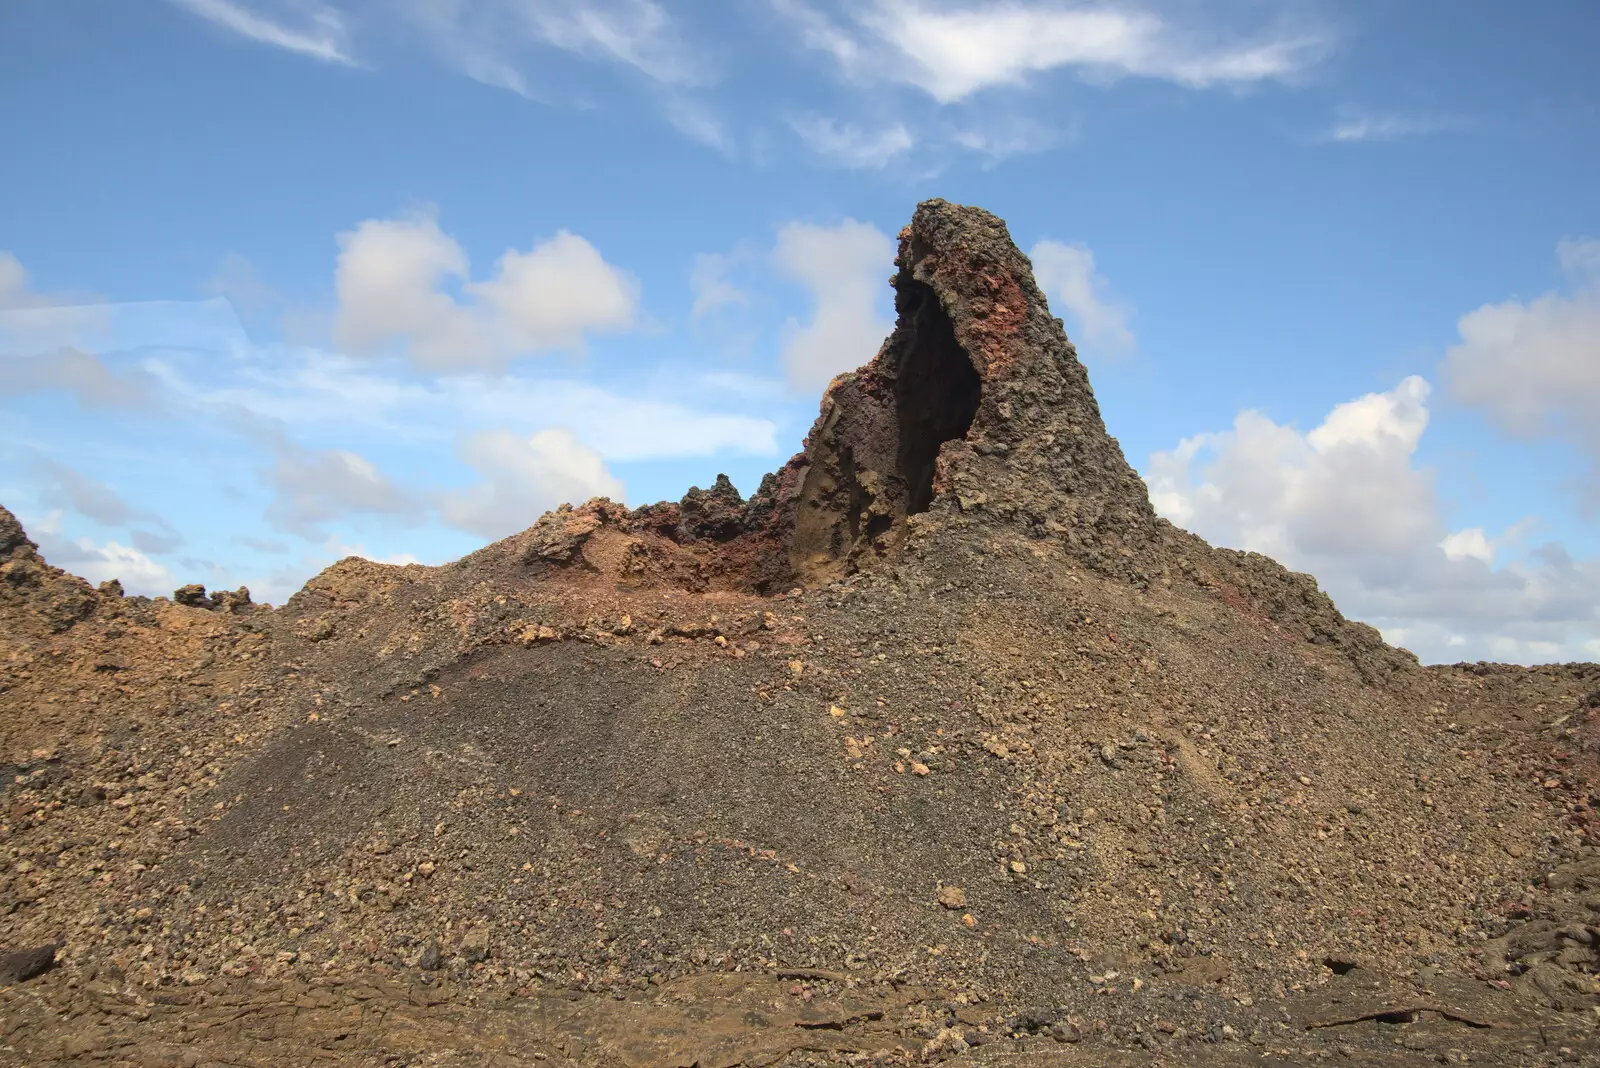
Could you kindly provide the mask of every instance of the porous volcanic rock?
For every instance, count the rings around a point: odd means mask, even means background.
[[[843,577],[890,555],[906,538],[912,517],[924,513],[980,512],[1031,535],[1057,538],[1080,560],[1111,573],[1140,575],[1159,530],[1146,489],[1105,427],[1084,369],[1002,221],[985,211],[934,200],[923,203],[901,235],[894,284],[898,324],[873,361],[830,382],[802,450],[745,502],[725,476],[710,490],[692,489],[679,504],[657,504],[630,511],[603,501],[547,516],[530,533],[525,546],[528,561],[548,565],[621,566],[629,577],[692,589],[723,588],[768,593]],[[591,539],[627,546],[621,564],[580,550]]]
[[[10,627],[33,633],[54,633],[64,631],[93,612],[100,598],[96,590],[83,580],[47,564],[39,554],[37,544],[28,538],[22,526],[10,511],[0,505],[0,610]],[[112,586],[102,592],[111,598],[120,595],[120,587]]]
[[[882,1063],[1253,1064],[1340,1057],[1367,1064],[1576,1062],[1593,1055],[1600,886],[1595,829],[1600,665],[1427,667],[1341,614],[1313,581],[1259,555],[1218,549],[1154,516],[1144,487],[1106,431],[1082,367],[999,219],[978,209],[928,201],[900,237],[894,332],[871,363],[832,382],[802,451],[744,501],[728,481],[638,510],[602,499],[546,514],[525,531],[439,568],[340,560],[277,609],[184,586],[171,601],[96,590],[46,565],[8,512],[0,518],[0,743],[5,774],[0,946],[60,945],[56,969],[0,994],[1,1062],[306,1063],[483,1063],[491,1058],[591,1065]]]
[[[804,452],[788,464],[779,480],[779,514],[791,528],[788,561],[795,577],[812,581],[841,577],[887,554],[904,539],[908,517],[931,510],[990,513],[1027,534],[1058,536],[1074,555],[1092,564],[1114,564],[1152,542],[1157,524],[1145,488],[1107,432],[1082,365],[1001,220],[986,212],[936,200],[923,203],[901,236],[894,283],[898,323],[873,362],[830,383]]]

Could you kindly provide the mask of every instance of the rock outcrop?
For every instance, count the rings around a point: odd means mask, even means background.
[[[894,279],[897,325],[873,361],[832,381],[802,450],[745,502],[724,477],[710,490],[693,489],[681,502],[627,510],[599,501],[545,523],[529,549],[533,563],[572,563],[579,544],[608,526],[629,539],[635,571],[703,589],[712,586],[771,593],[852,574],[891,554],[906,539],[913,517],[926,512],[985,513],[1032,536],[1061,539],[1076,557],[1108,572],[1143,576],[1134,560],[1157,539],[1156,520],[1145,488],[1107,432],[1082,364],[1001,220],[984,210],[935,200],[922,203],[901,236]],[[540,540],[558,529],[556,554]]]
[[[16,625],[52,633],[66,630],[93,612],[102,595],[116,598],[121,592],[114,584],[99,592],[83,580],[51,566],[38,554],[38,545],[28,538],[21,525],[9,510],[0,506],[0,610]]]
[[[905,538],[909,517],[931,510],[962,512],[984,510],[1032,536],[1061,538],[1076,557],[1128,571],[1121,560],[1151,544],[1156,523],[1146,489],[1106,429],[1082,365],[1001,220],[983,210],[935,200],[919,205],[911,224],[902,232],[894,282],[898,320],[894,331],[872,363],[831,383],[805,448],[780,477],[779,513],[793,515],[787,562],[799,579],[835,579],[884,556]]]

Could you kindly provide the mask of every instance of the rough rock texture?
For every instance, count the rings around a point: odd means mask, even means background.
[[[779,514],[793,517],[788,561],[795,577],[813,581],[840,577],[883,556],[904,540],[908,517],[931,510],[988,511],[1032,535],[1060,535],[1076,556],[1095,564],[1120,562],[1153,540],[1156,521],[1144,487],[1106,431],[1082,365],[1000,220],[983,211],[930,200],[901,234],[895,287],[898,324],[873,363],[830,384],[804,453],[784,469],[794,490],[779,495]]]
[[[10,511],[0,505],[0,610],[10,627],[31,633],[58,633],[66,630],[92,613],[99,599],[96,590],[86,582],[49,565],[38,554],[38,546],[28,538],[21,525]],[[104,593],[109,596],[120,596],[120,588],[114,585]]]
[[[873,363],[832,383],[798,466],[803,473],[795,508],[790,563],[801,578],[834,578],[886,553],[903,537],[906,517],[935,508],[970,512],[985,509],[1032,535],[1058,535],[1076,556],[1096,565],[1132,555],[1152,541],[1156,523],[1146,490],[1106,431],[1082,365],[1000,220],[981,210],[930,200],[901,234],[895,287],[898,325]]]
[[[54,966],[56,955],[60,947],[53,943],[26,949],[0,953],[0,986],[28,981],[46,973]]]
[[[191,586],[156,601],[93,589],[43,563],[9,513],[0,513],[0,762],[0,946],[61,945],[55,970],[0,990],[0,1063],[471,1064],[691,1065],[851,1063],[1092,1064],[1440,1063],[1549,1064],[1592,1060],[1600,949],[1600,852],[1595,841],[1600,665],[1427,667],[1340,614],[1313,581],[1258,555],[1218,550],[1152,516],[1143,488],[1104,429],[1085,375],[1000,223],[985,212],[932,201],[901,237],[897,329],[871,364],[832,383],[804,450],[744,502],[727,482],[640,510],[601,500],[547,514],[526,531],[441,568],[341,560],[277,610]]]
[[[1001,220],[982,210],[934,200],[923,203],[901,235],[895,286],[898,324],[872,363],[834,379],[823,396],[820,415],[799,452],[746,503],[724,477],[711,490],[692,489],[678,505],[658,504],[632,511],[601,502],[543,519],[528,549],[542,564],[572,564],[590,537],[624,543],[627,575],[699,590],[718,587],[765,593],[843,577],[888,555],[907,538],[910,517],[927,512],[984,512],[1031,535],[1060,538],[1075,557],[1110,573],[1139,575],[1159,530],[1146,490],[1105,428],[1083,367]],[[605,565],[584,553],[589,567]]]

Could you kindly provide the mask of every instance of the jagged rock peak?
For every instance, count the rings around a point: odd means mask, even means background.
[[[1002,220],[985,210],[935,199],[922,203],[901,235],[895,278],[897,326],[871,363],[832,382],[802,455],[791,461],[778,495],[794,519],[788,561],[795,576],[824,579],[863,566],[903,540],[908,517],[924,511],[957,511],[1021,524],[1038,535],[1060,537],[1091,563],[1108,563],[1149,543],[1157,527],[1146,489],[1107,432],[1084,369]]]
[[[1019,527],[1029,535],[1058,539],[1090,566],[1136,577],[1161,568],[1148,551],[1162,536],[1145,487],[1107,433],[1084,368],[1001,219],[983,210],[935,199],[923,202],[901,234],[894,285],[898,323],[873,360],[830,383],[802,450],[744,501],[724,476],[709,490],[691,489],[682,500],[629,509],[604,499],[550,513],[504,546],[509,556],[537,569],[570,567],[613,576],[626,582],[775,592],[839,578],[897,552],[920,513]],[[503,552],[492,547],[461,562],[475,568]]]
[[[0,556],[8,557],[17,549],[25,546],[30,550],[36,550],[37,546],[28,538],[24,529],[13,513],[0,505]]]
[[[86,582],[48,564],[13,513],[0,505],[0,616],[6,616],[11,626],[53,633],[66,630],[92,613],[100,598]]]

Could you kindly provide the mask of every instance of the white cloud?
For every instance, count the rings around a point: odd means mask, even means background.
[[[850,25],[838,22],[801,0],[774,0],[777,7],[798,23],[807,46],[830,53],[849,77],[868,82],[890,79],[919,87],[941,103],[951,103],[990,87],[1021,84],[1031,75],[1055,69],[1073,69],[1090,78],[1149,77],[1196,88],[1288,77],[1309,63],[1321,42],[1311,34],[1270,33],[1251,40],[1215,43],[1144,8],[1106,2],[1093,5],[1034,2],[936,4],[925,0],[868,0],[848,6]]]
[[[175,409],[211,413],[268,448],[272,459],[267,481],[274,495],[267,517],[275,527],[320,541],[329,522],[365,514],[407,523],[421,518],[435,494],[419,486],[396,483],[366,457],[344,448],[306,448],[295,439],[315,440],[331,427],[393,455],[435,456],[457,439],[472,440],[481,427],[493,426],[517,440],[540,442],[548,461],[556,444],[569,438],[607,463],[719,455],[779,456],[776,424],[768,418],[690,406],[713,392],[728,404],[745,403],[761,384],[734,376],[713,386],[698,369],[662,368],[648,380],[631,379],[638,395],[623,394],[598,383],[477,373],[429,379],[404,374],[398,359],[361,360],[316,350],[289,347],[243,352],[236,359],[151,362]],[[489,507],[479,497],[503,498],[506,490],[486,491],[455,501],[455,515],[470,507]],[[594,492],[620,491],[620,485],[593,477]],[[478,444],[472,457],[490,456]],[[554,439],[540,436],[560,428]]]
[[[1135,346],[1135,338],[1127,323],[1132,310],[1112,294],[1104,278],[1096,274],[1093,252],[1085,245],[1044,240],[1036,243],[1029,254],[1034,266],[1036,279],[1050,301],[1081,327],[1081,341],[1091,348],[1111,351],[1128,350]]]
[[[1414,375],[1390,390],[1338,405],[1320,425],[1306,434],[1251,411],[1240,413],[1231,430],[1195,436],[1151,457],[1147,480],[1157,512],[1219,545],[1259,551],[1316,576],[1347,615],[1367,621],[1428,660],[1480,659],[1547,660],[1577,656],[1600,632],[1600,560],[1576,560],[1556,544],[1544,544],[1497,569],[1491,566],[1496,550],[1518,540],[1527,528],[1521,523],[1494,539],[1479,527],[1448,533],[1429,472],[1415,466],[1415,451],[1428,423],[1428,383]]]
[[[1090,82],[1140,76],[1197,88],[1291,78],[1312,63],[1324,47],[1321,30],[1293,30],[1287,13],[1235,33],[1218,21],[1181,20],[1162,13],[1182,5],[1164,0],[769,0],[806,47],[828,54],[852,82],[907,84],[947,105],[994,87],[1021,85],[1048,71],[1070,71]],[[684,136],[725,155],[764,154],[766,137],[750,127],[737,138],[720,115],[689,92],[718,84],[727,72],[746,73],[730,57],[749,54],[747,43],[707,36],[728,26],[730,11],[649,0],[404,0],[389,4],[339,0],[171,0],[233,34],[333,63],[361,66],[351,58],[351,40],[357,30],[374,40],[414,37],[439,63],[475,80],[540,102],[589,108],[601,101],[588,76],[573,73],[553,52],[641,76],[649,107]],[[918,136],[902,122],[867,130],[855,121],[804,119],[792,124],[812,149],[850,168],[877,167],[918,143],[971,147],[991,163],[1053,142],[1035,132],[995,132],[969,123],[957,136]],[[771,86],[744,95],[753,101]]]
[[[419,32],[425,44],[448,66],[471,79],[488,86],[509,91],[526,99],[547,102],[532,90],[522,70],[521,46],[524,42],[522,31],[509,23],[506,11],[496,6],[466,5],[454,0],[414,0],[393,9],[409,20]]]
[[[1494,547],[1482,528],[1468,528],[1448,535],[1438,544],[1448,560],[1455,562],[1467,559],[1477,559],[1486,564],[1493,564]]]
[[[1600,240],[1568,240],[1557,245],[1558,258],[1569,279],[1570,293],[1550,291],[1529,301],[1514,299],[1481,306],[1458,320],[1459,342],[1448,349],[1441,371],[1454,399],[1482,410],[1501,429],[1521,437],[1551,436],[1565,438],[1585,450],[1594,465],[1588,496],[1590,503],[1600,503],[1600,381]]]
[[[1413,376],[1388,393],[1374,394],[1337,406],[1322,424],[1306,435],[1250,410],[1239,414],[1232,431],[1190,438],[1172,452],[1151,456],[1151,499],[1162,514],[1224,545],[1254,549],[1287,561],[1309,554],[1342,557],[1352,553],[1396,553],[1425,539],[1433,546],[1434,500],[1428,476],[1410,466],[1409,458],[1427,418],[1428,383]],[[1212,454],[1201,482],[1188,481],[1198,472],[1195,461],[1203,451]]]
[[[892,239],[873,226],[848,219],[836,226],[826,227],[793,222],[780,229],[773,257],[781,275],[808,288],[815,302],[812,319],[804,326],[791,322],[782,358],[791,387],[806,390],[824,386],[835,376],[870,361],[893,325],[880,311],[894,255]]]
[[[578,503],[601,495],[621,502],[624,494],[623,484],[609,473],[602,458],[565,429],[547,429],[525,437],[501,430],[480,432],[463,439],[459,449],[462,459],[480,474],[482,481],[468,488],[440,495],[438,505],[441,517],[448,524],[495,540],[531,526],[541,514],[563,503]]]
[[[611,265],[583,238],[564,230],[525,253],[509,250],[500,257],[495,276],[483,282],[471,283],[465,289],[497,318],[500,329],[509,336],[509,351],[533,351],[579,347],[587,331],[622,330],[633,325],[638,286],[631,277]]]
[[[868,132],[854,124],[816,115],[809,115],[791,119],[791,126],[804,143],[815,153],[834,164],[849,169],[881,169],[894,158],[910,149],[914,143],[913,137],[903,124],[895,123],[875,132]]]
[[[293,29],[228,0],[174,0],[181,6],[204,19],[243,37],[327,62],[352,66],[354,62],[346,51],[346,33],[343,20],[336,10],[322,5],[312,5],[307,14],[309,25],[302,29]]]
[[[485,359],[487,343],[473,314],[439,287],[448,279],[465,280],[469,268],[465,251],[427,215],[399,220],[369,220],[337,236],[341,249],[336,265],[335,282],[338,304],[335,331],[337,343],[356,351],[372,350],[388,342],[405,339],[414,362],[429,368],[446,368],[461,362],[472,364]]]
[[[1393,391],[1368,394],[1359,399],[1338,404],[1322,423],[1307,435],[1308,442],[1319,454],[1330,455],[1342,447],[1360,448],[1387,455],[1397,450],[1407,455],[1414,451],[1430,420],[1426,402],[1432,387],[1419,376],[1408,376]]]
[[[470,281],[465,250],[441,230],[431,214],[400,219],[364,221],[354,230],[342,233],[334,282],[339,302],[335,320],[336,341],[356,352],[369,352],[400,343],[417,366],[442,373],[497,365],[518,354],[581,347],[588,332],[624,330],[633,325],[639,287],[629,275],[607,263],[585,239],[564,230],[525,253],[510,249],[499,258],[495,275],[481,282]],[[459,287],[463,300],[445,290],[452,283]]]

